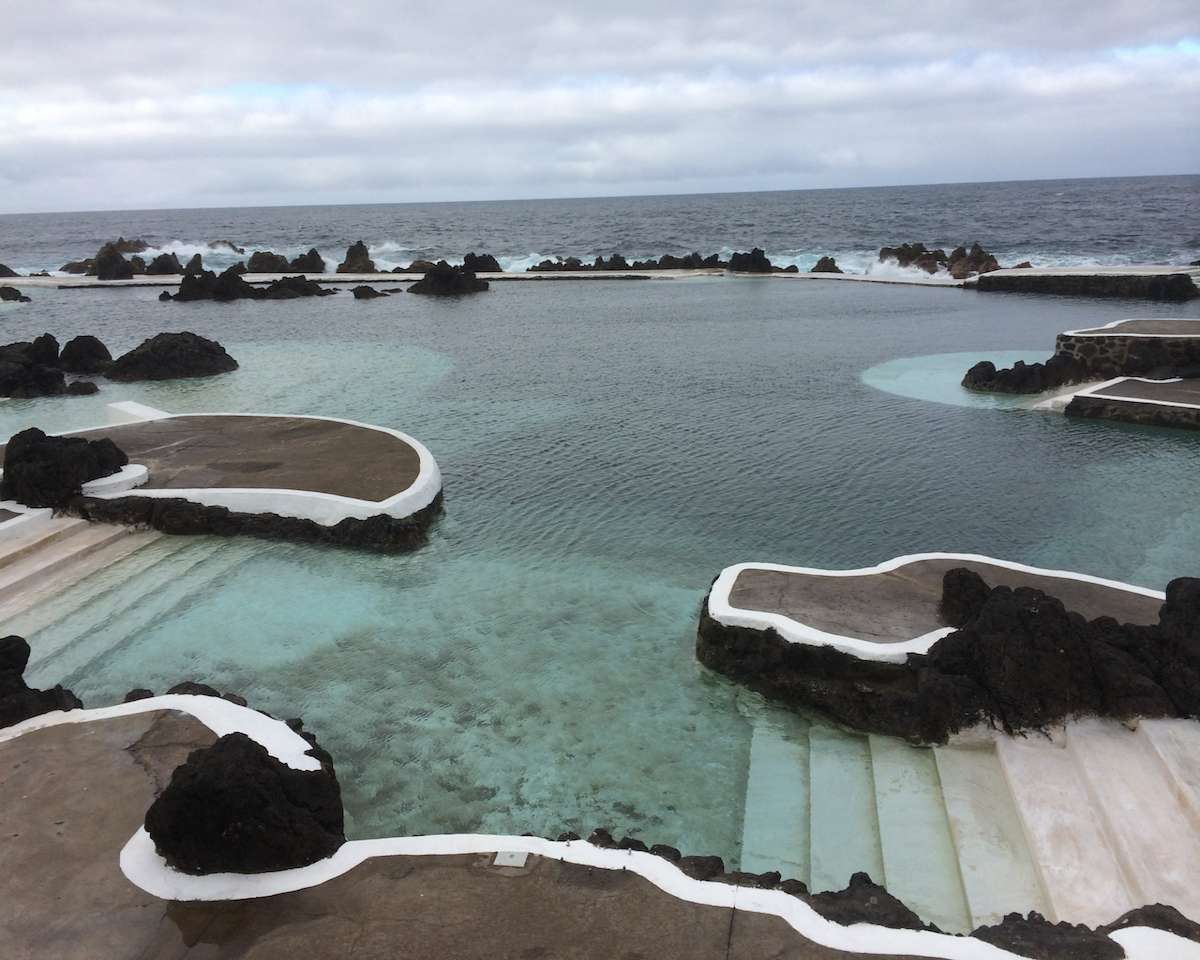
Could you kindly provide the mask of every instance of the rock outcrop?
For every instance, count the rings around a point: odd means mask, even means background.
[[[113,244],[107,244],[99,251],[94,259],[95,273],[99,281],[108,281],[132,279],[134,275],[134,268],[124,257],[119,249]]]
[[[201,254],[195,253],[189,260],[182,270],[185,275],[193,275],[203,273],[204,269]]]
[[[302,276],[282,277],[272,282],[262,291],[262,299],[273,300],[283,300],[314,296],[321,297],[334,295],[338,293],[337,289],[324,286],[318,282]]]
[[[0,285],[0,302],[8,302],[27,303],[31,302],[31,298],[21,293],[21,291],[11,286],[4,285]]]
[[[1019,394],[1036,393],[1091,379],[1088,367],[1069,355],[1060,353],[1043,362],[1027,364],[1023,361],[1017,361],[1012,368],[997,369],[991,361],[980,361],[969,369],[961,382],[963,387],[975,391]]]
[[[961,280],[974,275],[990,272],[1001,269],[995,257],[982,248],[978,243],[974,243],[969,250],[961,246],[957,248],[948,256],[947,269],[953,278]]]
[[[20,276],[16,271],[1,263],[0,264],[0,278],[15,278]]]
[[[466,254],[464,259],[463,268],[474,273],[487,272],[502,272],[502,268],[496,258],[489,254],[477,255],[473,252]]]
[[[930,250],[922,243],[905,243],[895,247],[882,247],[879,253],[879,262],[895,261],[902,268],[914,267],[932,275],[947,265],[948,257],[943,249]]]
[[[60,710],[64,711],[82,708],[83,704],[72,692],[59,685],[47,690],[31,689],[25,682],[23,676],[31,653],[29,645],[22,637],[11,635],[0,639],[0,728],[8,727],[39,715]]]
[[[44,333],[34,339],[26,352],[31,363],[54,367],[60,365],[60,351],[57,339],[49,333]]]
[[[185,274],[175,295],[166,294],[166,299],[173,299],[185,302],[204,300],[214,300],[220,302],[226,302],[246,298],[252,299],[261,297],[262,292],[244,281],[242,274],[236,267],[231,267],[218,275],[211,271],[205,270],[198,273]]]
[[[213,745],[192,752],[148,810],[144,824],[159,854],[174,868],[189,874],[256,873],[304,867],[333,855],[345,841],[341,791],[332,764],[323,759],[320,770],[295,770],[271,756],[263,746],[241,733],[223,735]]]
[[[834,258],[829,256],[822,256],[811,269],[810,272],[815,273],[833,273],[840,274],[844,272],[838,266]]]
[[[458,296],[485,291],[490,287],[488,281],[478,279],[474,273],[461,267],[452,266],[443,260],[439,262],[418,281],[412,284],[408,289],[409,293],[439,296]]]
[[[47,362],[48,354],[46,338],[54,339],[48,335],[44,335],[33,342],[18,342],[0,346],[0,396],[21,399],[61,395],[66,392],[66,385],[62,370],[58,367],[56,358]],[[58,344],[54,341],[55,350]]]
[[[125,382],[211,376],[237,369],[238,364],[219,343],[189,332],[157,334],[115,360],[107,370],[107,378],[116,381]]]
[[[1066,922],[1052,923],[1035,911],[1031,911],[1027,917],[1014,913],[1006,915],[1000,924],[982,926],[973,931],[971,936],[1021,956],[1041,960],[1121,960],[1127,955],[1121,945],[1107,936],[1104,929],[1092,930],[1081,924],[1076,925]]]
[[[145,275],[181,275],[184,270],[175,253],[163,253],[153,258],[145,269]]]
[[[82,485],[89,481],[114,474],[129,462],[126,456],[110,439],[89,440],[83,437],[50,437],[37,428],[29,428],[11,437],[5,448],[3,475],[0,479],[0,499],[11,499],[30,507],[64,508],[75,496],[80,495]]]
[[[1041,728],[1074,716],[1095,715],[1118,718],[1200,716],[1200,579],[1181,578],[1169,583],[1157,625],[1123,625],[1108,617],[1088,621],[1053,597],[1033,588],[994,587],[980,604],[982,579],[966,569],[946,574],[942,609],[975,616],[934,644],[926,654],[910,654],[903,664],[861,660],[828,647],[788,643],[773,632],[723,626],[702,613],[696,653],[702,662],[792,706],[819,709],[848,726],[928,743],[944,742],[949,735],[983,720],[1012,731]]]
[[[360,285],[353,288],[352,292],[355,300],[366,300],[384,297],[390,295],[386,292],[379,291],[367,285]]]
[[[310,248],[308,252],[300,255],[293,259],[287,269],[294,272],[307,273],[325,273],[325,262],[316,248]]]
[[[126,240],[123,236],[119,236],[116,241],[111,241],[106,245],[121,254],[140,254],[144,252],[149,248],[149,244],[141,238]]]
[[[286,273],[289,269],[289,261],[285,256],[269,251],[255,251],[249,258],[247,262],[247,272],[252,274],[273,273]]]
[[[761,248],[754,247],[750,253],[735,252],[730,257],[728,269],[733,272],[766,273],[773,272],[773,266]]]
[[[377,273],[375,262],[370,258],[369,250],[361,239],[348,248],[345,260],[336,267],[338,273]]]
[[[404,274],[415,273],[423,274],[437,265],[432,261],[421,259],[413,260],[409,266],[405,267],[400,266],[393,268],[392,273]]]
[[[70,261],[60,266],[59,271],[60,272],[72,275],[95,275],[95,261],[92,257],[81,261]]]
[[[208,242],[209,249],[216,250],[227,250],[240,256],[245,254],[245,248],[236,245],[228,240],[218,240]]]

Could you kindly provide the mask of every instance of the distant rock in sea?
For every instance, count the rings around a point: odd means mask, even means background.
[[[961,245],[948,254],[941,248],[931,250],[922,243],[905,243],[895,247],[882,247],[879,253],[879,262],[895,261],[900,268],[916,268],[932,275],[944,269],[956,280],[1001,269],[996,258],[975,242],[969,250]]]
[[[477,255],[473,252],[466,254],[464,259],[463,268],[476,273],[485,272],[502,272],[502,268],[496,258],[489,254]]]
[[[143,239],[137,239],[127,240],[123,237],[118,237],[116,241],[111,241],[105,245],[111,247],[121,254],[139,254],[144,252],[149,248],[149,244]]]
[[[413,260],[409,266],[405,267],[396,267],[390,272],[401,274],[418,273],[423,274],[432,269],[436,264],[432,261],[421,259]]]
[[[31,302],[31,298],[21,293],[21,291],[11,286],[0,286],[0,302],[10,302],[27,303]]]
[[[461,267],[452,266],[443,260],[439,262],[418,281],[412,284],[408,289],[409,293],[439,296],[457,296],[485,291],[490,287],[488,281],[477,278],[474,273]]]
[[[107,244],[97,252],[95,259],[95,270],[98,281],[107,281],[132,279],[134,275],[134,270],[132,266],[122,255],[115,244]]]
[[[375,263],[370,257],[369,251],[363,241],[359,240],[348,248],[345,260],[337,268],[337,273],[377,273]]]
[[[325,273],[325,262],[315,247],[310,249],[306,254],[299,255],[291,261],[288,270],[293,272],[310,273]]]
[[[750,253],[735,252],[730,257],[728,269],[733,272],[765,273],[773,272],[773,266],[761,248],[754,247]]]
[[[238,255],[245,255],[245,248],[237,246],[228,240],[218,240],[207,243],[210,250],[227,250]]]
[[[379,291],[367,285],[360,285],[353,288],[352,293],[356,300],[366,300],[385,297],[390,295],[386,292]]]
[[[226,302],[242,299],[263,300],[281,300],[315,296],[330,296],[338,292],[303,276],[280,277],[264,287],[254,286],[242,279],[246,269],[239,263],[216,276],[211,270],[185,275],[175,296],[166,291],[159,295],[160,301],[176,300],[184,302],[207,300]]]
[[[3,264],[0,264],[0,278],[4,278],[6,279],[19,277],[20,275],[15,271]]]
[[[89,258],[81,261],[70,261],[59,267],[59,272],[74,275],[79,275],[94,274],[95,266],[95,262],[93,258]]]
[[[285,256],[269,251],[255,251],[249,258],[246,271],[252,274],[277,273],[286,273],[289,269],[289,261]]]
[[[810,270],[811,273],[834,273],[839,274],[843,273],[833,257],[827,256],[822,256]]]
[[[175,253],[164,253],[157,256],[146,266],[145,273],[149,275],[178,275],[183,273],[183,268]]]
[[[202,255],[196,252],[184,267],[183,272],[186,275],[197,274],[203,272],[204,268],[201,256]]]
[[[996,258],[981,247],[978,243],[974,243],[968,252],[962,245],[952,251],[948,258],[947,270],[954,279],[962,279],[979,274],[994,271],[1000,268]]]

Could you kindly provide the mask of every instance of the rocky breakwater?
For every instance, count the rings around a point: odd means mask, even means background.
[[[1158,273],[1141,271],[1124,274],[1117,272],[1018,271],[1029,264],[1022,264],[1013,270],[981,276],[974,283],[975,289],[981,292],[1009,292],[1126,299],[1142,299],[1164,302],[1184,302],[1200,297],[1200,291],[1191,274],[1181,269],[1173,272],[1167,268]]]
[[[231,371],[238,368],[237,361],[228,354],[220,343],[186,331],[177,333],[160,333],[119,357],[109,365],[106,374],[110,380],[124,382],[204,377]]]
[[[834,258],[829,256],[821,256],[811,269],[809,273],[825,273],[842,274],[843,272],[836,262]]]
[[[926,654],[909,654],[903,663],[864,660],[825,646],[788,642],[774,631],[725,626],[709,617],[705,601],[698,632],[697,655],[701,662],[794,709],[815,709],[855,729],[896,736],[920,743],[943,743],[952,734],[984,721],[1010,732],[1042,728],[1078,716],[1118,717],[1200,717],[1200,579],[1180,578],[1169,583],[1156,625],[1121,624],[1109,617],[1091,620],[1067,610],[1061,601],[1034,588],[989,587],[978,575],[961,567],[945,573],[941,606],[943,622],[957,629],[933,644]]]
[[[84,483],[118,473],[128,462],[128,457],[108,438],[92,440],[81,437],[49,436],[38,428],[29,428],[13,436],[6,444],[3,475],[0,479],[0,499],[13,500],[29,507],[63,509],[80,493]]]
[[[22,637],[11,635],[0,639],[0,728],[11,726],[36,716],[55,711],[64,711],[82,708],[83,704],[73,692],[58,685],[51,689],[41,690],[29,687],[23,677],[31,652],[29,645]]]
[[[476,293],[488,290],[489,286],[488,281],[477,278],[473,272],[462,267],[452,266],[445,261],[439,261],[434,267],[425,273],[422,279],[412,284],[408,289],[409,293],[447,297]]]
[[[965,246],[959,246],[947,254],[943,248],[929,249],[922,243],[903,243],[897,247],[881,247],[878,258],[881,263],[892,262],[903,268],[915,268],[932,275],[944,270],[956,280],[1001,269],[995,257],[977,243],[973,243],[969,249]]]
[[[284,300],[315,296],[329,296],[338,292],[304,276],[282,277],[264,287],[254,286],[244,280],[245,269],[236,264],[218,275],[210,271],[184,275],[176,295],[164,290],[159,296],[160,301],[175,301],[189,302],[207,300],[226,302],[243,299],[260,300]]]

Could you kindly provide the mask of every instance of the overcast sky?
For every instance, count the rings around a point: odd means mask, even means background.
[[[5,39],[0,60],[0,212],[604,195],[795,188],[1055,177],[1200,172],[1200,0],[1023,0],[981,5],[925,0],[921,3],[742,2],[707,5],[696,0],[449,4],[421,8],[395,2],[290,2],[268,8],[245,0],[144,3],[60,0],[52,6],[0,0]]]

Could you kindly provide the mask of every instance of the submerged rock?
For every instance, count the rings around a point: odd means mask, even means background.
[[[361,239],[349,247],[344,261],[337,266],[337,273],[377,273],[375,263],[370,257],[369,250]]]
[[[0,479],[0,499],[11,499],[30,507],[62,508],[74,497],[80,494],[82,485],[88,481],[112,475],[128,463],[128,457],[110,439],[89,440],[83,437],[50,437],[37,428],[29,428],[11,437],[5,448],[3,475]]]
[[[810,272],[815,273],[835,273],[840,274],[844,272],[838,266],[834,258],[829,256],[822,256],[811,269]]]
[[[308,252],[300,255],[293,259],[287,269],[291,271],[305,273],[325,273],[325,262],[316,248],[310,248]]]
[[[134,275],[133,266],[123,257],[121,252],[112,244],[107,244],[99,251],[94,259],[95,272],[98,280],[105,281],[132,279]]]
[[[22,637],[11,635],[0,639],[0,728],[8,727],[39,715],[60,710],[64,711],[82,708],[83,704],[73,692],[58,685],[48,690],[33,689],[26,684],[23,677],[31,652],[28,644]]]
[[[20,276],[16,271],[1,263],[0,264],[0,278],[15,278]]]
[[[216,250],[227,250],[238,255],[245,255],[245,248],[236,245],[228,240],[218,240],[208,242],[209,249]]]
[[[165,253],[157,256],[146,266],[145,271],[146,275],[178,275],[185,272],[175,253]]]
[[[302,276],[282,277],[270,283],[261,294],[263,299],[274,300],[282,300],[316,296],[320,297],[334,295],[338,292],[335,288],[325,287],[318,282]]]
[[[289,269],[289,261],[285,256],[268,251],[256,251],[249,258],[247,262],[247,272],[254,274],[267,273],[286,273]]]
[[[11,286],[4,285],[0,285],[0,302],[10,302],[27,303],[31,302],[31,298],[21,293],[21,291]]]
[[[418,281],[412,284],[408,289],[409,293],[443,296],[456,296],[485,291],[490,287],[488,281],[477,279],[474,273],[461,267],[450,266],[445,260],[439,262]]]
[[[189,332],[158,334],[113,361],[107,372],[108,379],[124,382],[210,376],[238,369],[238,364],[219,343]]]
[[[482,272],[502,272],[502,268],[496,258],[489,254],[477,255],[472,252],[466,255],[464,259],[463,268],[469,271],[477,273]]]
[[[307,866],[333,855],[345,841],[341,791],[332,765],[323,759],[320,770],[295,770],[270,755],[265,748],[242,733],[224,735],[211,746],[193,752],[173,774],[169,783],[147,812],[144,824],[159,854],[175,869],[191,874],[268,872]]]
[[[390,295],[386,292],[379,291],[367,285],[360,285],[353,288],[352,292],[355,300],[365,300],[384,297]]]

